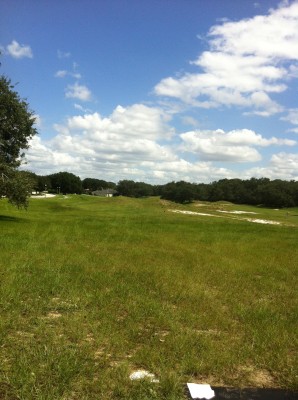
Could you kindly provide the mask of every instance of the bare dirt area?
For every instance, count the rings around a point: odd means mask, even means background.
[[[56,196],[55,194],[45,193],[47,194],[35,195],[31,196],[31,200],[33,198],[51,198]]]
[[[169,209],[168,211],[176,213],[179,213],[189,215],[207,216],[212,217],[221,217],[230,218],[256,223],[263,224],[278,225],[282,225],[280,222],[271,220],[259,219],[248,218],[230,217],[226,215],[224,215],[226,216],[207,213],[202,213],[185,210],[177,210]],[[229,214],[237,214],[235,215],[244,214],[257,214],[253,212],[237,211],[233,211],[227,212],[229,211],[216,210],[216,212],[219,212]]]

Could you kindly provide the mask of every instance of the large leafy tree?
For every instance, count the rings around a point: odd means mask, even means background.
[[[118,193],[124,196],[131,197],[145,197],[150,196],[154,194],[153,187],[152,185],[142,182],[135,182],[131,180],[122,180],[118,182],[117,189]]]
[[[20,165],[24,156],[23,151],[29,147],[29,141],[37,132],[34,126],[35,119],[32,111],[30,111],[28,103],[24,100],[20,98],[19,94],[14,90],[14,86],[9,79],[2,75],[0,77],[0,198],[4,196],[13,204],[19,207],[26,207],[28,203],[28,198],[31,192],[32,180],[29,175],[17,170]]]
[[[171,182],[165,185],[162,191],[161,198],[179,203],[189,203],[193,201],[196,196],[195,191],[195,186],[192,184],[184,181],[180,181],[178,182]]]
[[[78,194],[82,193],[82,183],[80,177],[68,172],[60,172],[58,173],[52,174],[48,176],[50,180],[52,190],[56,190],[62,193],[76,193]]]
[[[107,181],[94,178],[84,178],[82,182],[83,187],[85,190],[87,189],[91,191],[95,191],[97,190],[111,188],[115,188],[116,186],[116,184],[112,182],[107,182]]]

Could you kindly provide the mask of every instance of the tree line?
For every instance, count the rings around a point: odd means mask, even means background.
[[[116,189],[116,183],[110,182],[100,179],[90,178],[86,178],[82,180],[79,176],[69,172],[61,172],[55,173],[48,175],[42,176],[31,172],[27,172],[31,177],[33,184],[32,189],[36,192],[42,192],[46,191],[52,193],[70,194],[74,194],[91,193],[95,191],[109,188],[112,189]]]
[[[224,179],[207,184],[203,183],[191,183],[183,181],[176,182],[172,182],[162,185],[150,185],[142,182],[124,181],[120,181],[116,187],[119,193],[126,196],[136,197],[149,196],[160,196],[161,198],[179,203],[188,203],[194,201],[208,201],[212,202],[219,201],[226,201],[239,204],[260,205],[277,208],[298,206],[298,181],[271,180],[268,178],[252,178],[248,180],[234,179]]]
[[[34,188],[38,192],[46,190],[53,193],[75,193],[79,194],[83,193],[90,194],[95,191],[108,188],[116,190],[118,195],[137,198],[153,196],[160,196],[161,198],[179,203],[189,203],[193,201],[207,201],[211,202],[220,201],[226,201],[239,204],[261,205],[269,207],[277,207],[277,208],[298,206],[298,181],[271,180],[268,178],[252,178],[248,180],[234,179],[224,179],[206,184],[207,183],[191,183],[183,181],[171,182],[161,185],[154,185],[143,182],[136,182],[132,180],[122,180],[117,183],[107,181],[100,179],[90,178],[80,179],[80,177],[68,172],[60,172],[45,176],[40,176],[31,173],[31,176],[35,183]]]
[[[268,207],[275,207],[277,208],[298,206],[298,181],[271,180],[267,178],[252,178],[248,180],[234,179],[224,179],[207,184],[201,183],[190,183],[182,181],[178,182],[172,182],[160,187],[159,193],[162,198],[181,203],[190,202],[194,200],[207,201],[213,202],[218,201],[226,201],[238,204],[261,205]]]

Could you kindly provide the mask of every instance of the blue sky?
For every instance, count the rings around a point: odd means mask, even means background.
[[[26,156],[27,164],[23,167],[42,175],[68,170],[82,178],[91,177],[117,182],[122,179],[159,183],[182,180],[193,182],[208,182],[225,178],[268,177],[272,179],[298,180],[298,1],[202,0],[73,0],[32,1],[0,0],[0,34],[1,62],[0,73],[10,77],[22,97],[26,98],[35,114],[39,135],[35,137]]]

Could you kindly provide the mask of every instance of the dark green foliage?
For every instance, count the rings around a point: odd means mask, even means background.
[[[166,184],[163,188],[161,193],[162,197],[162,198],[180,203],[189,203],[195,199],[195,189],[193,184],[183,181],[179,181],[181,182],[173,182]]]
[[[104,189],[109,189],[107,188],[114,189],[116,186],[116,184],[112,182],[106,182],[108,181],[92,178],[84,178],[82,182],[83,189],[88,190],[91,192],[94,191]]]
[[[32,174],[24,171],[19,171],[13,168],[2,165],[0,167],[0,194],[7,197],[10,203],[20,208],[22,207],[27,208],[28,204],[28,199],[34,186],[35,182],[33,178],[32,179]]]
[[[50,177],[48,176],[37,176],[36,184],[35,189],[37,192],[41,192],[45,190],[51,190],[52,186]]]
[[[10,80],[3,76],[0,76],[0,164],[5,164],[14,167],[19,166],[21,162],[20,159],[23,155],[21,151],[28,148],[28,141],[37,133],[35,128],[33,127],[35,120],[32,112],[28,108],[28,103],[20,98],[17,92],[15,92]]]
[[[295,195],[295,188],[293,184],[279,180],[274,180],[263,185],[258,188],[258,193],[259,199],[261,204],[267,204],[269,198],[270,205],[276,207],[291,207],[295,206],[295,197],[297,198],[298,186],[296,182],[296,196]]]
[[[146,197],[151,196],[154,194],[153,187],[152,185],[142,182],[135,182],[131,180],[123,180],[118,182],[117,189],[118,193],[121,195],[129,197]]]
[[[60,172],[48,176],[49,180],[50,179],[52,191],[64,193],[75,193],[79,194],[82,193],[82,184],[81,179],[77,176],[71,173],[67,172]]]
[[[86,178],[82,181],[78,176],[68,172],[60,172],[46,176],[41,176],[31,173],[30,175],[34,183],[33,189],[40,192],[46,190],[55,193],[82,193],[83,190],[90,192],[103,189],[116,189],[118,193],[123,196],[139,198],[153,196],[160,196],[161,198],[183,204],[197,200],[214,202],[219,201],[228,201],[237,204],[261,205],[267,207],[281,208],[286,207],[294,207],[298,205],[298,181],[293,181],[271,180],[267,178],[251,178],[250,180],[232,179],[224,179],[207,184],[201,183],[197,184],[183,181],[175,182],[171,182],[164,185],[153,185],[142,182],[136,182],[132,180],[120,180],[117,185],[115,183],[93,178]]]
[[[298,182],[293,181],[287,182],[289,181],[275,180],[271,181],[267,178],[255,179],[257,178],[252,178],[249,180],[234,179],[230,180],[225,179],[211,184],[211,196],[209,199],[213,201],[223,200],[241,204],[261,205],[269,207],[291,207],[297,205],[298,186]]]
[[[15,92],[10,80],[3,76],[0,76],[0,197],[7,197],[10,202],[18,207],[27,207],[28,203],[28,198],[30,195],[34,181],[28,173],[21,172],[16,169],[21,163],[23,155],[22,151],[29,147],[29,141],[37,132],[33,125],[35,121],[33,114],[29,109],[28,103],[20,98],[17,92]]]
[[[86,178],[81,181],[80,177],[68,172],[59,172],[45,176],[41,176],[31,173],[32,177],[34,180],[34,190],[38,192],[48,191],[54,193],[74,193],[81,194],[84,190],[90,192],[97,190],[106,189],[114,189],[117,184],[103,180],[91,178]]]
[[[232,179],[224,179],[208,184],[199,184],[189,183],[182,181],[169,183],[163,186],[159,186],[157,192],[162,198],[180,203],[192,202],[192,200],[209,201],[213,202],[218,201],[227,201],[239,204],[262,205],[268,207],[275,207],[279,208],[286,207],[293,207],[298,205],[298,181],[289,181],[275,180],[271,181],[267,178],[251,178],[250,180]]]
[[[133,197],[147,197],[153,195],[153,189],[151,185],[143,182],[136,182],[135,187],[135,196]]]

